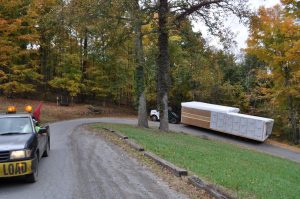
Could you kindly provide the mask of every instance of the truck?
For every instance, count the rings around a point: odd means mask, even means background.
[[[30,113],[32,108],[31,109],[28,105],[25,109],[29,112],[20,113],[16,113],[16,108],[12,106],[9,106],[6,113],[0,114],[0,178],[6,178],[17,177],[22,178],[31,183],[38,181],[38,166],[41,158],[49,156],[50,146],[50,137],[49,126],[40,127],[37,122],[34,118]]]
[[[248,115],[239,113],[240,109],[238,108],[200,102],[194,101],[190,102],[185,102],[181,103],[182,108],[181,111],[181,123],[183,124],[195,126],[220,132],[258,141],[263,142],[271,135],[274,122],[273,119],[255,116]]]
[[[174,112],[169,110],[168,113],[169,123],[175,124],[180,122],[180,117]],[[154,109],[153,108],[150,112],[150,117],[151,121],[159,121],[160,119],[160,115],[158,110]]]

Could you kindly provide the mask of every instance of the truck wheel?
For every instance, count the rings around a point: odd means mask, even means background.
[[[151,121],[158,121],[158,120],[157,116],[153,115],[151,117]]]
[[[28,175],[26,181],[30,183],[34,183],[34,182],[38,181],[38,164],[39,160],[38,157],[38,153],[37,155],[37,159],[38,160],[34,161],[34,165],[35,171],[31,174]]]
[[[49,141],[47,141],[47,145],[45,150],[42,156],[43,157],[48,157],[50,152],[50,145]]]

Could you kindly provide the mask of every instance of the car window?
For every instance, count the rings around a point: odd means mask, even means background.
[[[33,131],[31,121],[29,117],[9,117],[5,118],[0,118],[0,134],[11,133],[32,133]]]

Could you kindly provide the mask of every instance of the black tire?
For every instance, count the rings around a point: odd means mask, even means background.
[[[149,118],[151,118],[151,121],[158,121],[158,120],[157,116],[153,115]]]
[[[35,166],[34,164],[35,172],[32,172],[34,173],[28,175],[26,179],[26,181],[30,183],[34,183],[38,181],[38,162],[39,164],[38,154],[36,155],[37,159],[38,160],[34,161]]]
[[[50,149],[50,143],[51,142],[47,141],[47,145],[45,150],[42,156],[43,157],[49,157]]]
[[[175,118],[171,118],[170,121],[170,123],[175,124],[177,123],[177,119]]]

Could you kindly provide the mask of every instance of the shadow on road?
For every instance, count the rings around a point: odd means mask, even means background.
[[[0,185],[1,189],[3,187],[21,186],[27,185],[29,184],[33,184],[31,183],[26,182],[26,179],[23,177],[14,177],[12,178],[1,178],[0,181]]]
[[[230,140],[236,142],[240,142],[252,145],[261,145],[265,143],[263,142],[261,142],[242,137],[216,131],[204,128],[192,126],[181,124],[181,126],[194,132],[193,134],[196,135],[198,131],[198,136],[199,136],[204,139],[212,139],[217,137],[220,140]]]

